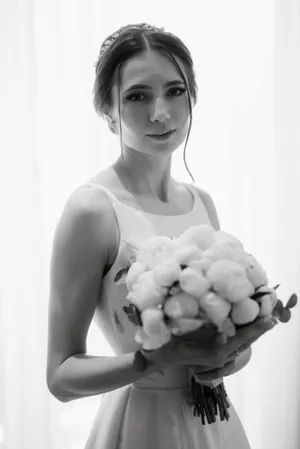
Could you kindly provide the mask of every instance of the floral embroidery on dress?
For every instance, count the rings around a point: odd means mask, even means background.
[[[115,310],[113,315],[116,325],[120,333],[124,333],[125,331],[125,329],[122,323],[119,318],[118,314]]]

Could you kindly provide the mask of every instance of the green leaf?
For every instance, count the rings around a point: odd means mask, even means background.
[[[141,313],[137,307],[133,304],[132,303],[128,306],[124,306],[123,309],[123,310],[126,314],[130,322],[137,326],[142,326],[143,324],[141,318]]]
[[[293,293],[288,301],[286,305],[286,308],[290,309],[295,307],[296,306],[298,302],[298,298],[296,294],[294,293]]]
[[[283,313],[285,309],[281,300],[279,299],[278,299],[274,308],[272,312],[272,315],[275,316],[280,317]]]
[[[270,292],[269,291],[265,292],[261,291],[263,292],[257,292],[252,295],[251,298],[255,300],[264,296],[268,294],[270,294]]]
[[[278,319],[283,323],[287,323],[291,318],[291,313],[290,309],[285,309],[283,313]]]

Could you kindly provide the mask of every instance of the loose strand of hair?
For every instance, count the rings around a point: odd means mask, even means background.
[[[183,157],[185,166],[189,174],[193,181],[193,184],[195,184],[195,180],[187,165],[186,160],[186,150],[192,126],[193,119],[191,98],[189,86],[186,78],[180,66],[176,60],[172,53],[169,52],[167,48],[164,45],[163,47],[166,53],[170,56],[180,73],[184,81],[188,96],[188,100],[190,116],[190,120],[189,127],[185,144],[184,148]]]
[[[122,134],[122,130],[121,111],[121,73],[123,65],[123,62],[119,65],[118,70],[117,80],[118,90],[118,113],[119,117],[120,135],[120,142],[122,158],[126,169],[130,184],[130,189],[132,194],[133,194],[132,189],[132,185],[130,176],[128,168],[125,160]]]

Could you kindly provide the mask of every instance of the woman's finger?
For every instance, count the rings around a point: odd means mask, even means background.
[[[235,367],[235,366],[234,362],[227,362],[222,368],[212,369],[208,371],[204,372],[195,372],[196,376],[196,378],[200,381],[211,381],[231,374]]]
[[[276,324],[276,322],[272,320],[267,321],[264,319],[256,322],[244,328],[237,330],[236,335],[228,340],[228,341],[224,346],[224,355],[232,354],[237,350],[242,347],[246,347],[251,341],[252,343],[255,341],[268,331],[272,329]]]

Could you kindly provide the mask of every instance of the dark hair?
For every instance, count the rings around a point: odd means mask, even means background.
[[[188,95],[190,114],[190,124],[184,150],[184,162],[187,169],[194,182],[195,182],[186,164],[185,157],[185,153],[188,139],[190,134],[192,122],[192,100],[196,105],[197,99],[197,87],[192,57],[188,49],[182,41],[176,36],[159,28],[143,23],[142,24],[130,25],[121,28],[110,36],[103,42],[98,59],[95,65],[96,69],[96,76],[93,93],[94,97],[93,101],[96,112],[103,118],[107,115],[112,104],[112,89],[115,78],[115,74],[117,74],[117,81],[120,89],[121,71],[124,63],[131,58],[151,49],[164,54],[177,68],[185,83]],[[178,57],[183,63],[187,76],[182,71],[174,56]],[[120,93],[119,95],[119,115],[120,113]]]

